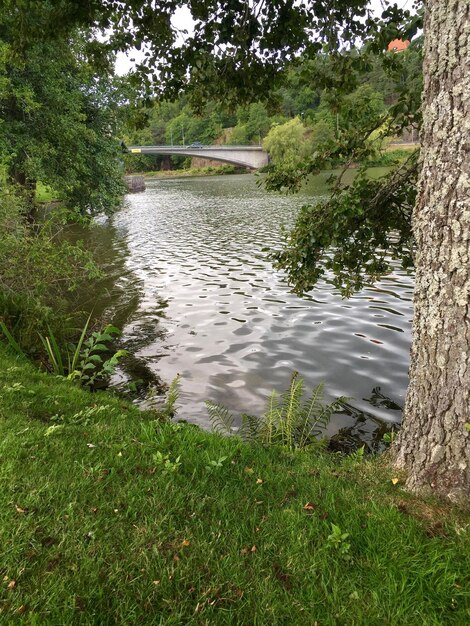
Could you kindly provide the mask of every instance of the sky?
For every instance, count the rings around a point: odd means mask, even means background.
[[[123,75],[132,69],[136,63],[140,62],[144,58],[142,51],[135,50],[126,54],[118,53],[116,61],[116,71],[118,75]],[[172,22],[175,27],[180,29],[191,30],[191,16],[189,10],[186,8],[177,10],[172,18]],[[369,5],[377,16],[383,9],[384,4],[383,0],[370,0]],[[401,8],[406,8],[411,9],[413,4],[413,0],[389,0],[396,3]]]

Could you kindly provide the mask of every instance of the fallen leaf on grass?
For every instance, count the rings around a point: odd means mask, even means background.
[[[399,481],[399,479],[397,478],[392,478],[391,481],[393,485],[396,485]]]
[[[190,545],[190,541],[186,539],[184,539],[181,543],[181,547],[186,547]]]
[[[15,589],[17,585],[17,584],[16,580],[11,580],[7,586],[8,589],[11,590]]]
[[[23,514],[28,512],[28,510],[27,508],[23,508],[17,505],[15,505],[15,508],[18,513],[22,513]]]
[[[86,444],[88,448],[95,448],[96,446],[97,445],[90,443],[88,443]]]
[[[307,502],[304,506],[304,510],[309,511],[311,511],[315,509],[317,505],[311,502]]]
[[[25,613],[27,610],[27,606],[25,605],[21,605],[17,610],[16,612],[21,615]]]
[[[256,546],[254,544],[251,548],[249,547],[248,547],[241,549],[240,553],[243,555],[251,553],[255,553],[257,550]]]
[[[246,466],[244,470],[245,472],[245,473],[249,474],[253,474],[254,472],[253,468],[247,467]]]
[[[161,581],[159,580],[155,580],[153,581],[152,581],[155,586],[158,586],[159,585]]]
[[[265,482],[260,478],[259,477],[256,481],[256,484],[262,484]]]

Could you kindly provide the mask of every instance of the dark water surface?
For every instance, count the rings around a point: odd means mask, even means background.
[[[186,178],[148,181],[146,193],[127,196],[126,206],[108,223],[97,227],[93,236],[100,240],[108,262],[110,293],[104,292],[103,300],[124,327],[123,342],[151,372],[166,383],[181,374],[180,417],[208,427],[204,399],[219,401],[235,412],[261,413],[270,390],[287,388],[292,370],[300,371],[309,388],[324,380],[328,396],[344,395],[351,396],[349,414],[335,415],[329,434],[348,427],[353,435],[368,441],[398,420],[406,391],[413,278],[398,269],[374,287],[369,287],[349,300],[342,299],[329,284],[322,283],[304,299],[291,294],[279,273],[274,272],[261,249],[279,245],[281,223],[291,224],[300,205],[324,192],[323,179],[318,177],[299,197],[270,194],[257,187],[254,175],[201,178]]]

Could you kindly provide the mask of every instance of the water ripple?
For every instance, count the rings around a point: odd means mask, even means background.
[[[346,301],[327,283],[322,283],[303,299],[289,292],[280,272],[274,272],[262,249],[280,246],[280,223],[290,224],[307,197],[269,194],[258,188],[252,175],[213,178],[160,180],[149,182],[147,192],[128,197],[127,206],[114,217],[113,224],[125,240],[129,250],[128,267],[139,279],[144,296],[124,332],[124,342],[141,332],[139,355],[152,370],[168,382],[178,373],[182,376],[182,417],[207,426],[209,421],[202,401],[209,398],[222,402],[234,411],[262,412],[265,395],[273,388],[286,389],[292,370],[300,371],[309,388],[323,380],[330,395],[348,395],[355,412],[367,412],[372,421],[365,431],[377,430],[376,420],[395,423],[400,416],[397,406],[403,404],[407,376],[413,279],[398,269],[379,283]],[[389,407],[371,400],[377,387],[384,396],[393,400]],[[344,427],[353,418],[342,415],[335,418],[332,430]],[[153,319],[153,328],[149,330],[138,321]]]

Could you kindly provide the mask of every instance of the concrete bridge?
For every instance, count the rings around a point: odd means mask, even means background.
[[[268,155],[261,146],[254,146],[204,145],[195,143],[185,146],[170,146],[166,145],[152,146],[131,146],[127,148],[129,153],[134,154],[148,154],[171,155],[196,157],[216,160],[254,169],[257,169],[268,164],[269,160]]]

